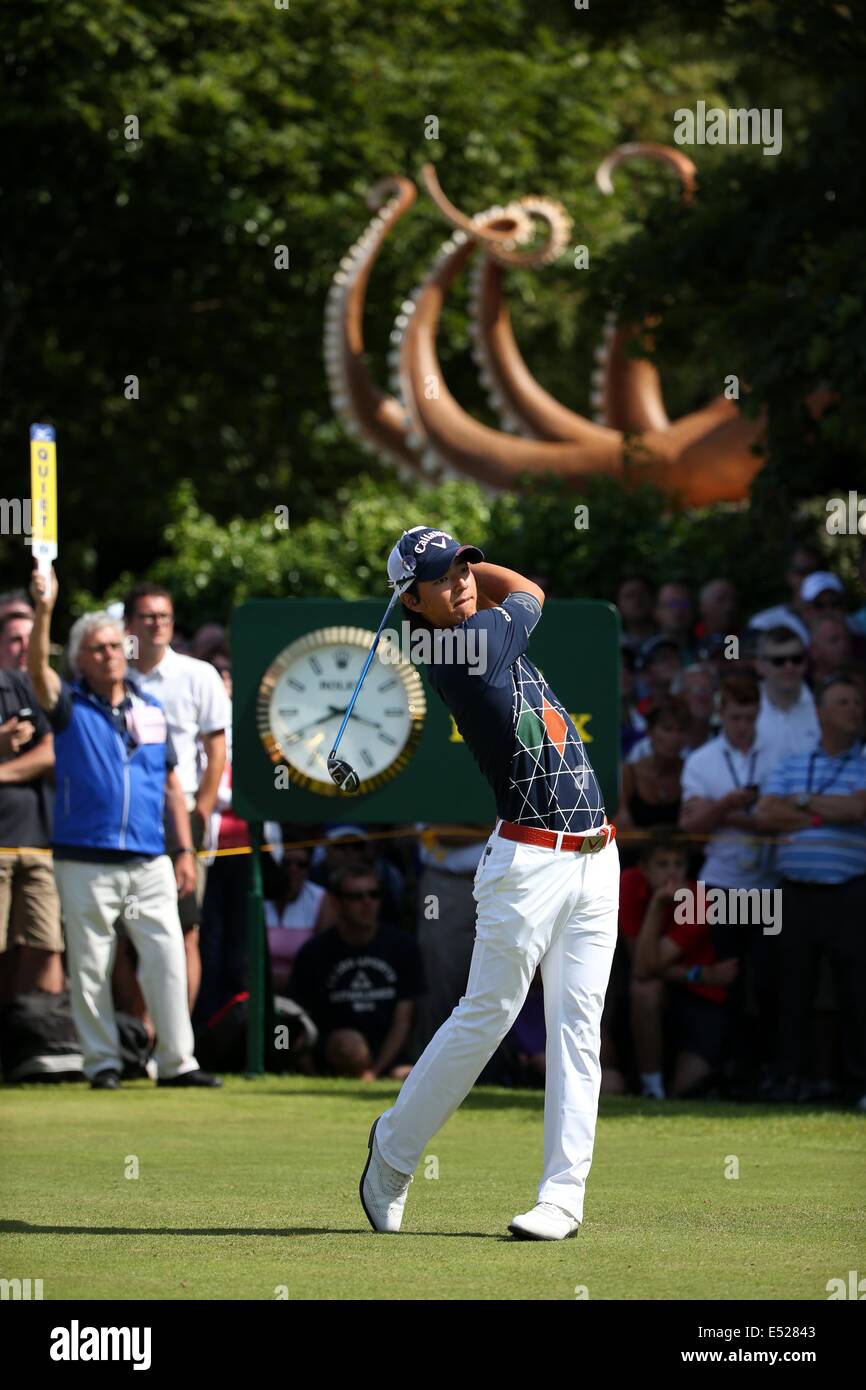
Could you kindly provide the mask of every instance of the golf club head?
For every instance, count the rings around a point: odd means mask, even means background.
[[[359,779],[358,775],[348,762],[332,754],[327,759],[327,768],[332,780],[339,789],[347,794],[355,794],[359,788]]]

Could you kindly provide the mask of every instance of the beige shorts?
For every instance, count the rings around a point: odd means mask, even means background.
[[[32,851],[7,851],[0,849],[0,954],[15,945],[25,945],[48,951],[63,952],[63,937],[60,921],[60,905],[53,872],[53,860],[50,852],[39,853]]]
[[[195,859],[196,877],[196,885],[194,891],[178,898],[179,917],[184,935],[199,926],[205,890],[208,867],[204,857],[197,854]],[[172,817],[166,813],[164,817],[164,824],[166,851],[173,861],[178,844]],[[199,822],[193,822],[191,826],[193,846],[197,851],[202,848],[204,828]],[[190,813],[194,805],[194,798],[187,797],[187,808]]]

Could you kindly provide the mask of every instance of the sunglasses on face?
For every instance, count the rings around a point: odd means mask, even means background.
[[[300,871],[304,871],[308,868],[308,864],[306,860],[292,859],[286,859],[284,862],[286,868]]]
[[[379,900],[381,896],[380,889],[370,890],[348,891],[342,893],[341,896],[344,900],[353,901],[359,901],[364,899]]]
[[[842,602],[841,597],[835,594],[827,597],[814,600],[814,606],[817,610],[834,609],[842,607]]]
[[[765,658],[770,664],[777,668],[781,668],[788,664],[798,667],[802,666],[805,662],[805,653],[801,653],[772,656]]]
[[[152,612],[150,613],[139,613],[138,616],[141,621],[155,624],[159,622],[163,622],[168,623],[173,621],[173,613],[163,612]]]

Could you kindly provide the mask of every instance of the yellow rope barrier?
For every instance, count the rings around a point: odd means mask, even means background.
[[[439,837],[428,827],[420,830],[404,829],[381,830],[371,834],[334,837],[325,836],[291,841],[263,841],[263,848],[280,847],[284,850],[319,847],[334,844],[344,845],[373,843],[388,839],[420,840],[429,845],[440,845]],[[721,832],[687,832],[675,830],[663,835],[664,839],[672,843],[698,844],[718,839]],[[616,833],[616,842],[624,844],[645,843],[659,838],[659,831],[633,829]],[[243,856],[252,854],[252,847],[247,845],[213,850],[197,850],[197,857],[208,858]],[[492,825],[487,829],[481,827],[473,829],[448,828],[449,839],[483,840],[494,830]],[[791,844],[794,835],[749,835],[741,831],[748,844]],[[24,847],[0,847],[0,855],[16,856],[21,854],[52,855],[51,848],[22,846]],[[821,844],[862,844],[861,840],[852,836],[836,836],[833,840],[823,839]]]

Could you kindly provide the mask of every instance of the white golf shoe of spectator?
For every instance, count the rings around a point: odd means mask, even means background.
[[[414,1178],[395,1169],[385,1162],[374,1141],[378,1118],[372,1126],[368,1142],[369,1153],[359,1187],[361,1203],[373,1229],[379,1232],[395,1233],[400,1230],[408,1189]]]

